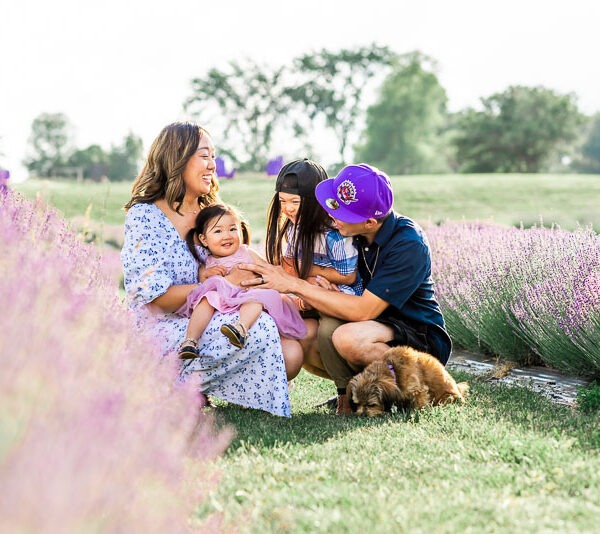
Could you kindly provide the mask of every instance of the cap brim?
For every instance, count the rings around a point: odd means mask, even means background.
[[[334,178],[331,178],[318,183],[315,189],[315,195],[318,202],[330,216],[343,222],[350,223],[358,223],[363,222],[367,219],[356,215],[341,202],[339,201],[335,191]],[[334,201],[338,207],[334,209],[330,207],[331,201]]]

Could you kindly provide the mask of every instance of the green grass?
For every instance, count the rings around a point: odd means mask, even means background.
[[[332,385],[302,371],[292,395],[294,417],[287,420],[221,403],[214,409],[221,424],[234,425],[238,436],[216,466],[222,474],[219,486],[199,508],[201,518],[216,512],[223,513],[226,531],[235,526],[239,532],[533,532],[594,532],[600,512],[600,427],[598,416],[582,414],[553,404],[527,389],[490,384],[461,372],[455,375],[470,382],[473,394],[467,404],[433,409],[410,415],[399,413],[378,418],[336,417],[312,405],[334,393]]]
[[[223,513],[223,531],[256,532],[437,532],[596,532],[600,508],[600,424],[597,411],[578,411],[553,404],[527,389],[490,384],[464,374],[455,374],[471,383],[472,397],[465,406],[450,406],[407,416],[401,413],[375,419],[339,418],[312,406],[335,392],[331,383],[302,372],[292,395],[294,417],[284,419],[220,402],[214,411],[220,424],[233,426],[238,436],[215,466],[221,478],[217,489],[197,508],[200,516]],[[543,218],[545,224],[557,223],[570,230],[579,223],[600,229],[600,176],[503,175],[399,176],[393,179],[397,210],[424,224],[452,219],[491,220],[504,225],[533,224]],[[83,216],[91,204],[90,217],[106,225],[123,225],[124,213],[120,208],[129,198],[130,184],[87,184],[30,181],[13,186],[31,198],[39,191],[68,217]],[[266,207],[273,194],[274,180],[263,176],[245,176],[222,182],[222,198],[242,208],[251,224],[256,242],[264,233]]]
[[[108,182],[104,183],[45,180],[31,179],[11,186],[28,198],[42,198],[55,207],[68,219],[79,216],[83,218],[89,208],[89,216],[92,220],[99,221],[109,225],[122,225],[125,218],[125,213],[122,208],[130,197],[131,189],[131,183],[125,182]]]
[[[592,225],[596,231],[600,231],[600,175],[525,175],[493,174],[489,175],[465,175],[403,176],[393,177],[396,210],[423,224],[438,223],[448,220],[485,220],[508,226],[523,224],[529,226],[543,221],[545,225],[558,224],[566,229],[574,229],[579,225]],[[39,194],[60,210],[69,219],[75,216],[83,216],[90,205],[90,218],[108,225],[123,225],[125,214],[121,207],[129,199],[131,184],[120,182],[98,184],[61,181],[30,180],[12,186],[30,198]],[[232,180],[221,180],[221,195],[224,200],[233,204],[242,210],[252,227],[253,242],[260,242],[264,237],[266,212],[274,191],[274,178],[263,175],[239,175]]]

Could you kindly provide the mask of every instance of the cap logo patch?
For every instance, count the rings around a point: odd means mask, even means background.
[[[356,197],[356,190],[354,184],[349,180],[345,180],[341,182],[337,189],[337,194],[340,200],[347,205],[353,202],[357,202],[358,200]]]

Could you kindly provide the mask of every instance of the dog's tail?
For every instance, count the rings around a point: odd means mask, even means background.
[[[469,395],[469,384],[466,382],[461,382],[457,384],[457,387],[462,396],[466,399]]]

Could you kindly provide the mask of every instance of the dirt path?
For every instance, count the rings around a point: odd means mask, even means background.
[[[554,370],[542,367],[512,368],[508,365],[497,365],[496,359],[479,354],[462,351],[455,351],[447,365],[451,369],[455,369],[478,375],[488,375],[490,381],[528,387],[544,395],[557,404],[575,406],[578,386],[586,386],[590,381],[584,378],[569,376]]]

